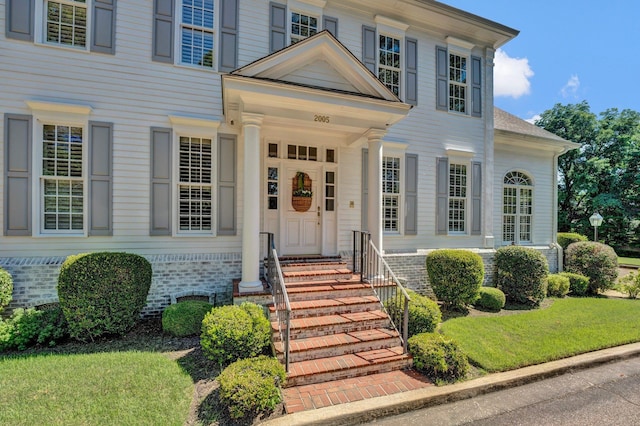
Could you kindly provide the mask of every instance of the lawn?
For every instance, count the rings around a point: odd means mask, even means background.
[[[621,265],[631,265],[640,267],[640,258],[639,258],[638,258],[618,257],[618,263]]]
[[[599,298],[567,298],[554,299],[549,307],[512,315],[503,315],[476,317],[470,316],[451,319],[444,322],[441,329],[444,334],[455,339],[473,364],[488,372],[504,371],[550,361],[604,348],[640,341],[640,329],[637,325],[640,314],[640,301],[636,300]]]

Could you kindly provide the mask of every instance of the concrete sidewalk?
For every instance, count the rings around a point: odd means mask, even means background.
[[[324,408],[291,414],[268,421],[261,424],[271,426],[324,425],[344,425],[361,423],[381,417],[398,414],[420,408],[452,402],[503,389],[517,386],[565,373],[569,371],[583,369],[610,362],[640,355],[640,342],[583,354],[569,358],[501,373],[495,373],[473,380],[440,387],[429,387],[407,392]]]

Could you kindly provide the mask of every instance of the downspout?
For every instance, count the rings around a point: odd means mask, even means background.
[[[569,146],[564,146],[562,151],[554,154],[553,161],[553,198],[555,201],[552,208],[552,240],[551,247],[556,249],[557,253],[557,272],[563,272],[563,249],[557,242],[557,238],[558,230],[557,232],[558,220],[558,160],[560,156],[569,151]]]

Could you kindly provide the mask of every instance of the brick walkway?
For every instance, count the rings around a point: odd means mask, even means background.
[[[287,413],[291,413],[330,406],[398,393],[430,386],[433,385],[427,378],[413,370],[401,370],[347,379],[315,384],[297,386],[283,389],[285,408]]]

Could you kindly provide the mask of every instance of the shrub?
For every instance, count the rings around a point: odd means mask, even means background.
[[[506,300],[505,294],[501,290],[497,288],[491,287],[481,287],[479,292],[479,296],[474,305],[477,308],[485,309],[490,311],[497,312],[501,310],[505,306]]]
[[[214,306],[204,301],[189,300],[176,303],[167,307],[162,314],[162,325],[163,331],[174,336],[181,337],[200,334],[204,317]]]
[[[575,296],[584,296],[588,289],[589,281],[589,277],[579,274],[568,272],[561,272],[560,275],[568,278],[570,283],[569,288],[570,293]]]
[[[557,243],[561,246],[563,250],[567,249],[569,245],[575,242],[588,241],[588,237],[581,234],[575,233],[557,233]]]
[[[261,308],[254,304],[246,302],[239,306],[234,305],[215,308],[205,315],[202,324],[201,344],[205,355],[210,359],[222,365],[227,365],[239,359],[254,357],[262,353],[269,343],[271,335],[271,327],[269,322]]]
[[[601,243],[585,241],[574,243],[568,247],[566,254],[566,271],[576,273],[589,277],[588,294],[595,295],[602,291],[613,288],[618,274],[618,267],[617,256],[614,250],[609,246]]]
[[[431,286],[437,298],[447,307],[459,308],[472,303],[477,299],[479,289],[482,284],[484,276],[484,265],[482,259],[478,254],[465,250],[455,250],[445,249],[443,250],[436,250],[428,254],[426,258],[426,266]]]
[[[631,300],[637,298],[640,293],[640,273],[636,272],[632,272],[627,275],[621,278],[619,283],[616,287],[617,290],[623,293],[626,293]]]
[[[0,313],[3,311],[4,307],[8,306],[12,299],[13,287],[13,280],[11,275],[4,269],[0,267]]]
[[[408,348],[413,357],[413,364],[416,369],[423,372],[428,376],[438,382],[454,382],[465,377],[470,367],[466,355],[463,354],[456,343],[452,340],[438,333],[423,333],[411,337],[408,341]]]
[[[497,249],[495,256],[495,270],[494,281],[498,288],[504,292],[507,300],[511,302],[538,307],[546,295],[546,278],[548,274],[548,264],[546,258],[539,252],[532,248],[516,246],[508,246]]]
[[[58,281],[58,294],[61,307],[68,322],[71,336],[82,341],[91,340],[104,334],[115,334],[122,335],[132,328],[138,319],[141,311],[145,304],[151,283],[152,271],[150,263],[142,257],[134,254],[124,253],[103,252],[69,256],[62,265]]]
[[[560,298],[565,297],[568,293],[570,289],[570,280],[566,277],[559,274],[549,274],[547,280],[548,280],[547,293],[547,297],[556,297]]]
[[[427,332],[433,332],[441,321],[442,317],[440,309],[436,302],[411,290],[407,290],[410,298],[408,317],[408,336],[410,337],[416,334]],[[385,307],[392,318],[402,318],[404,310],[404,305],[399,303],[395,303],[395,298],[385,302]],[[397,324],[401,331],[402,324]]]
[[[19,308],[15,310],[10,318],[4,321],[0,321],[0,350],[15,349],[24,350],[31,346],[38,344],[53,346],[68,335],[68,328],[62,310],[58,307],[42,310],[38,310],[34,308],[25,309]]]
[[[255,358],[250,358],[237,361],[225,368],[218,377],[220,402],[228,407],[230,418],[235,419],[244,417],[250,414],[256,414],[265,410],[272,410],[281,400],[281,394],[279,388],[280,383],[284,382],[286,375],[284,368],[275,358],[262,356]]]

